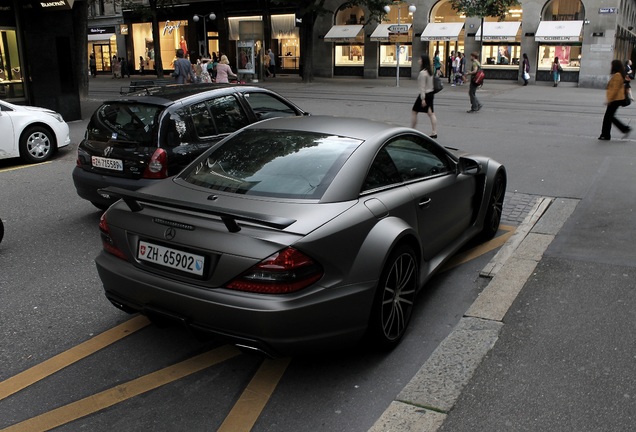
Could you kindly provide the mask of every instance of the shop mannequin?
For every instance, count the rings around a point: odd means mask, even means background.
[[[187,57],[189,52],[187,48],[187,43],[184,37],[185,36],[181,36],[180,45],[180,47],[183,51],[185,56]]]

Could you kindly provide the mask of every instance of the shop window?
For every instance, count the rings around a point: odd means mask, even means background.
[[[520,61],[521,53],[521,49],[520,45],[506,44],[508,45],[484,45],[482,49],[482,54],[481,63],[485,66],[491,65],[506,66],[518,66]]]
[[[551,70],[552,65],[556,57],[559,57],[559,62],[564,70],[568,71],[579,71],[581,59],[581,45],[539,45],[538,70]]]
[[[364,46],[360,45],[335,45],[335,66],[364,66]]]
[[[163,69],[173,69],[173,63],[176,58],[176,50],[181,47],[187,53],[190,49],[187,45],[186,39],[188,31],[188,25],[187,21],[171,21],[169,20],[160,25],[160,39],[159,44],[161,52],[162,64]],[[151,23],[133,23],[132,28],[133,53],[135,60],[142,56],[146,61],[146,69],[151,70],[155,68],[155,57],[153,36]],[[111,52],[116,52],[116,46],[111,46]]]
[[[548,21],[558,21],[581,20],[585,19],[585,15],[583,3],[579,0],[551,0],[546,6],[543,12],[542,19]]]
[[[0,99],[20,99],[25,97],[23,79],[23,74],[18,51],[18,47],[16,33],[14,30],[0,30]]]
[[[397,52],[395,44],[384,44],[380,46],[380,66],[386,67],[397,66]],[[400,66],[410,67],[412,63],[412,48],[411,43],[407,45],[399,45],[399,62]]]

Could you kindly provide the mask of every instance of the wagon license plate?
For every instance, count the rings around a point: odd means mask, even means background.
[[[143,241],[139,241],[137,259],[196,275],[202,276],[205,266],[205,256],[198,255],[150,243]]]
[[[94,167],[111,170],[119,171],[123,171],[123,161],[118,159],[107,158],[95,156],[92,156],[91,160],[93,168]]]

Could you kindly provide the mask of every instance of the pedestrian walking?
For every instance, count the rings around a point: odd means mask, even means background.
[[[270,49],[268,49],[267,53],[269,57],[269,71],[271,75],[275,78],[276,76],[276,63],[275,56],[273,52],[270,47]]]
[[[221,55],[221,58],[219,62],[216,67],[216,83],[229,83],[230,79],[234,80],[239,78],[233,73],[229,63],[229,61],[226,55]]]
[[[530,77],[529,73],[530,71],[530,66],[528,58],[526,53],[523,53],[522,71],[522,76],[524,83],[523,85],[526,86],[528,85]]]
[[[447,57],[445,66],[448,77],[448,83],[451,83],[454,78],[454,74],[455,70],[454,71],[455,52],[451,51],[449,56]]]
[[[475,82],[475,74],[481,69],[481,65],[478,60],[479,56],[479,52],[471,52],[471,59],[472,62],[471,67],[471,71],[465,74],[466,79],[469,75],[470,77],[469,96],[471,105],[471,109],[466,112],[471,113],[475,113],[481,109],[483,105],[480,102],[476,94],[477,89],[480,85]]]
[[[415,128],[417,124],[417,116],[419,112],[424,112],[428,114],[431,124],[432,131],[429,136],[432,138],[437,138],[437,134],[436,130],[437,124],[437,120],[434,111],[434,95],[433,72],[430,59],[427,54],[422,54],[419,60],[420,72],[417,79],[419,92],[412,109],[412,116],[411,127]]]
[[[439,54],[439,50],[436,50],[434,54],[433,63],[434,72],[435,76],[439,76],[440,74],[441,66],[441,62]]]
[[[560,75],[562,71],[562,68],[559,61],[559,57],[555,57],[555,59],[552,65],[551,70],[551,71],[553,78],[554,84],[553,82],[553,87],[557,87],[559,82],[560,82]]]
[[[460,85],[463,78],[460,70],[461,66],[461,54],[458,52],[455,57],[453,61],[453,67],[452,65],[453,75],[453,79],[452,86]]]
[[[607,86],[606,93],[606,111],[603,120],[601,134],[598,139],[601,140],[611,140],[611,128],[613,123],[624,135],[623,138],[626,138],[630,133],[632,129],[616,118],[616,113],[619,107],[625,106],[626,93],[625,88],[625,72],[623,64],[620,60],[613,60],[611,64],[611,77]]]
[[[97,71],[96,64],[96,60],[94,54],[90,54],[89,59],[89,63],[90,73],[94,79],[96,76]]]
[[[192,66],[190,61],[184,58],[184,50],[180,48],[176,50],[176,59],[174,62],[174,71],[171,76],[175,78],[175,83],[180,84],[191,83],[195,81],[195,78],[192,70]]]

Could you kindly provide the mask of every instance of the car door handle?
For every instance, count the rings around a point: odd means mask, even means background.
[[[430,198],[422,198],[418,204],[419,207],[422,208],[428,207],[432,201]]]

